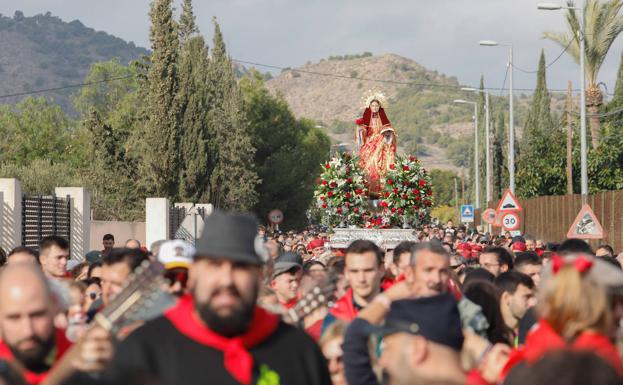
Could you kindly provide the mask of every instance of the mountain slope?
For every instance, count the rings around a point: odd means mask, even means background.
[[[0,15],[0,95],[28,92],[39,89],[62,87],[82,82],[92,63],[118,58],[123,65],[146,54],[147,50],[103,32],[86,27],[79,21],[65,22],[49,13],[26,17],[18,10],[12,18]],[[60,104],[65,111],[72,111],[70,96],[76,89],[70,88],[63,90],[45,93],[45,97],[50,97]],[[23,96],[0,99],[0,103],[13,104],[20,100]]]

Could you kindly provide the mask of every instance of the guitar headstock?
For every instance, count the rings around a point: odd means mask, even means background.
[[[291,322],[297,322],[306,317],[316,310],[324,306],[328,306],[335,290],[335,285],[332,281],[322,286],[324,287],[315,286],[302,297],[293,308],[287,310],[285,315]]]
[[[167,285],[163,277],[164,267],[160,262],[146,260],[132,272],[123,288],[102,311],[96,314],[95,321],[106,329],[115,332],[125,325],[138,320],[147,320],[161,314],[175,302],[172,296],[161,289]]]

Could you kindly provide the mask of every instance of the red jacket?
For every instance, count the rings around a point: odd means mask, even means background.
[[[339,298],[334,305],[329,311],[336,319],[342,320],[348,322],[352,321],[357,315],[358,311],[354,304],[352,288],[349,288],[342,297]]]
[[[623,376],[623,366],[616,347],[612,344],[607,336],[594,332],[586,331],[582,333],[571,343],[567,343],[561,336],[557,334],[545,320],[540,320],[537,328],[528,334],[525,345],[512,352],[502,372],[504,378],[514,366],[522,362],[529,364],[533,363],[549,352],[557,350],[568,349],[578,351],[590,351],[596,354],[609,363]]]
[[[65,330],[60,329],[56,329],[55,334],[56,354],[54,363],[55,365],[72,345],[65,335]],[[51,369],[42,373],[37,373],[25,370],[22,374],[27,384],[39,384],[45,380]],[[0,359],[6,360],[11,362],[15,360],[10,348],[2,342],[0,342]]]

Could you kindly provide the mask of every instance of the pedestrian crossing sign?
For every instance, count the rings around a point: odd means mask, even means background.
[[[474,206],[472,205],[462,205],[461,208],[461,222],[465,223],[469,223],[474,222]]]

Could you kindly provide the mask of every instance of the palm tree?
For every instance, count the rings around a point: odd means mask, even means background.
[[[584,7],[585,23],[585,74],[588,82],[586,92],[586,103],[589,119],[593,149],[598,146],[600,135],[600,122],[598,114],[603,101],[603,94],[599,87],[597,76],[602,65],[613,42],[623,30],[623,16],[618,13],[623,6],[623,0],[586,0]],[[554,41],[563,47],[568,47],[567,51],[574,60],[579,63],[579,47],[580,25],[575,10],[569,9],[566,15],[567,23],[569,30],[565,32],[544,32],[543,37]],[[573,1],[567,1],[568,7],[574,7]]]

